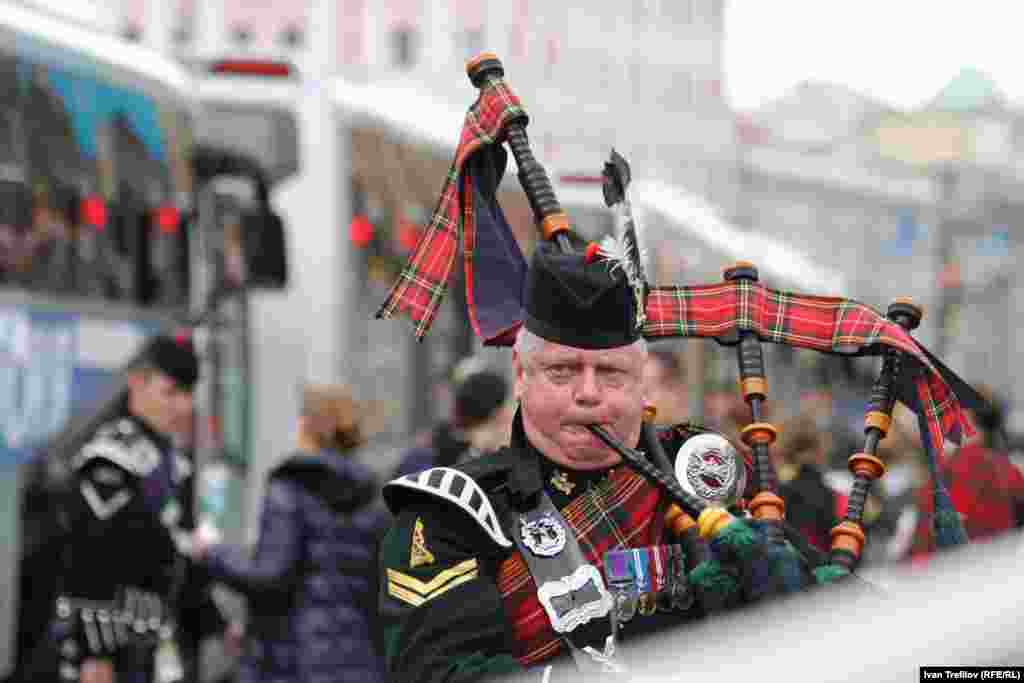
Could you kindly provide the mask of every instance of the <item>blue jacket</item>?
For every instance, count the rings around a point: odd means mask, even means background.
[[[375,599],[373,578],[376,545],[390,521],[386,512],[375,504],[378,489],[371,472],[367,467],[330,451],[313,454],[296,454],[270,474],[263,507],[259,539],[252,555],[236,548],[214,547],[204,562],[212,576],[244,594],[249,603],[249,633],[240,667],[239,683],[372,683],[383,679],[383,668],[371,635],[371,607]]]
[[[457,437],[450,423],[444,422],[437,426],[432,433],[429,445],[415,446],[403,452],[399,457],[399,463],[391,477],[393,479],[434,467],[451,467],[463,461],[471,445]]]

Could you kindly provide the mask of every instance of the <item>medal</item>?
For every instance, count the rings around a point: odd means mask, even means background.
[[[693,605],[695,598],[694,591],[688,581],[685,568],[685,555],[680,544],[674,544],[668,547],[670,555],[671,584],[670,588],[671,602],[673,608],[680,611],[685,611]]]
[[[654,579],[654,593],[660,593],[664,590],[666,582],[665,575],[665,566],[663,554],[664,546],[655,546],[650,549],[650,553],[653,567],[652,575]]]
[[[656,608],[650,571],[650,553],[648,548],[636,548],[631,551],[638,595],[638,610],[641,615],[648,616],[654,613]]]
[[[616,550],[605,553],[604,566],[614,603],[614,614],[617,623],[627,623],[635,616],[637,609],[637,598],[632,566],[630,550]]]
[[[671,607],[671,571],[670,571],[668,550],[666,546],[662,545],[658,545],[653,548],[655,596],[657,609],[661,611],[668,611]]]

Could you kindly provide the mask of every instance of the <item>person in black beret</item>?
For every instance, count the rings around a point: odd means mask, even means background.
[[[622,464],[620,456],[597,439],[587,427],[596,423],[628,447],[646,448],[642,428],[648,394],[642,375],[648,352],[637,323],[636,299],[621,267],[581,252],[563,253],[545,242],[535,249],[526,280],[524,321],[513,348],[514,394],[518,402],[509,446],[465,463],[408,474],[388,483],[382,492],[396,520],[379,552],[379,610],[389,681],[469,681],[535,667],[552,681],[564,671],[605,672],[620,669],[615,638],[629,638],[694,617],[701,609],[678,573],[666,529],[667,498],[662,491]],[[606,565],[605,552],[636,548],[633,577],[643,574],[634,597],[613,604],[611,581],[623,578]],[[665,429],[655,436],[672,455],[692,434],[682,429]],[[737,455],[723,452],[718,463],[736,476]]]
[[[65,475],[49,492],[48,516],[34,520],[35,531],[24,540],[22,567],[38,567],[45,557],[50,571],[32,571],[31,581],[23,584],[22,605],[47,605],[45,619],[25,619],[19,669],[24,680],[100,683],[147,682],[158,676],[181,675],[183,664],[174,644],[173,624],[183,605],[179,594],[185,565],[183,554],[188,535],[180,526],[187,511],[180,490],[191,473],[189,462],[175,453],[173,436],[188,429],[193,415],[193,391],[199,376],[199,362],[189,335],[160,335],[148,340],[120,375],[114,395],[94,411],[69,424],[50,446],[45,458]]]
[[[419,444],[404,451],[399,457],[399,462],[393,473],[392,479],[434,467],[450,467],[464,462],[508,443],[512,413],[509,383],[501,373],[487,366],[477,357],[467,357],[458,363],[451,373],[452,408],[451,419],[443,420],[432,429],[428,443]]]

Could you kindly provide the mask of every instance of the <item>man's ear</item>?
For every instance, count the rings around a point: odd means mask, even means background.
[[[142,388],[147,382],[149,378],[149,372],[134,370],[128,372],[127,381],[129,389],[133,391],[136,391]]]
[[[526,370],[517,351],[513,350],[512,357],[512,361],[514,376],[513,393],[513,397],[516,401],[520,400],[525,389],[525,376]]]

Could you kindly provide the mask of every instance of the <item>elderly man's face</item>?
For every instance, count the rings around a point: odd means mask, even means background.
[[[638,442],[641,428],[644,400],[642,372],[647,353],[637,347],[629,346],[603,350],[583,350],[545,341],[543,347],[528,358],[526,368],[517,354],[513,358],[516,394],[520,400],[524,429],[529,441],[551,460],[566,467],[581,470],[605,468],[620,463],[620,456],[603,444],[586,427],[598,423],[623,443],[632,447]]]

